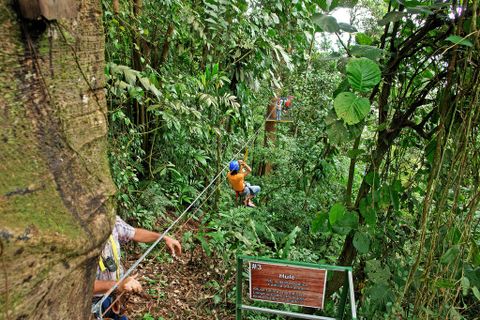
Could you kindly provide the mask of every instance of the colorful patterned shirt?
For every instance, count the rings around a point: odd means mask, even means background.
[[[118,216],[116,216],[116,219],[112,234],[116,246],[117,252],[117,256],[121,257],[120,245],[132,240],[135,234],[135,228],[131,226],[124,221]],[[116,272],[111,272],[108,270],[101,271],[100,266],[97,265],[97,269],[96,280],[111,280],[116,281]],[[104,259],[108,257],[114,258],[113,249],[111,243],[108,238],[107,241],[102,251],[101,255]],[[120,277],[123,276],[124,270],[123,266],[120,262],[118,267],[120,271]]]

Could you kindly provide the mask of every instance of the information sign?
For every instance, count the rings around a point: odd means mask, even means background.
[[[250,283],[250,299],[257,300],[290,304],[322,309],[324,304],[324,295],[326,284],[327,270],[306,267],[254,261],[249,261]]]

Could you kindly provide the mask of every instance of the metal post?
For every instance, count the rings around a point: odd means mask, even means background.
[[[345,279],[344,284],[342,290],[340,303],[338,307],[336,319],[342,320],[344,316],[345,307],[349,289],[348,273],[346,271],[345,274]]]
[[[337,319],[330,317],[312,315],[308,314],[304,314],[286,311],[266,308],[261,308],[252,306],[244,305],[242,307],[243,310],[247,310],[251,311],[260,312],[271,314],[281,315],[283,316],[290,317],[298,319],[321,320],[337,320]]]
[[[355,320],[357,319],[356,309],[356,305],[354,293],[353,276],[352,271],[348,271],[348,280],[350,288],[350,299],[351,307],[352,319]]]
[[[243,260],[241,257],[237,257],[237,266],[236,287],[236,320],[241,320],[242,318],[242,293],[243,273]]]

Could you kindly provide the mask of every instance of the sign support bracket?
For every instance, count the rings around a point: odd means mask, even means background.
[[[347,298],[349,289],[348,275],[349,274],[345,273],[345,278],[344,285],[342,289],[340,304],[339,303],[337,314],[337,319],[339,320],[343,320],[346,303]]]
[[[242,320],[242,292],[243,274],[242,276],[243,270],[243,261],[242,257],[237,257],[237,265],[236,286],[236,320]]]
[[[319,320],[336,320],[336,318],[321,316],[312,315],[286,311],[266,308],[262,308],[251,306],[250,306],[245,305],[241,307],[241,309],[246,310],[266,313],[280,315],[296,318],[300,319]]]

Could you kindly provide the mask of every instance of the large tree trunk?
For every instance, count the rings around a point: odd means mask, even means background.
[[[0,319],[88,319],[91,305],[92,287],[100,248],[111,230],[114,214],[111,199],[114,190],[106,154],[106,108],[104,92],[104,48],[100,1],[88,0],[79,1],[79,10],[75,18],[56,22],[37,21],[31,22],[21,20],[10,0],[0,0]]]

